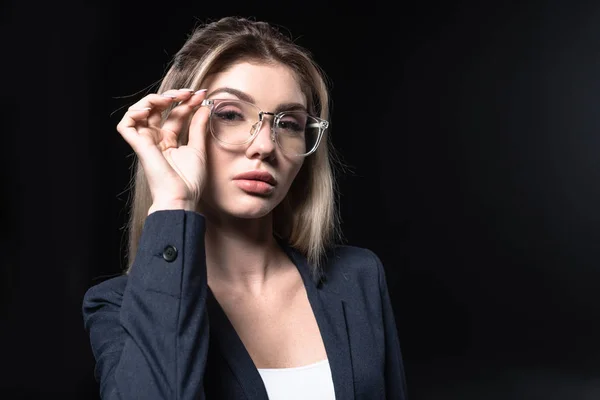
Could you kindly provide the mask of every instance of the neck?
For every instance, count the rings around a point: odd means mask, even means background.
[[[282,252],[273,234],[272,217],[269,215],[259,219],[221,218],[207,218],[206,223],[205,243],[208,279],[210,284],[225,285],[230,290],[248,292],[255,294],[260,294],[269,280],[282,264]]]

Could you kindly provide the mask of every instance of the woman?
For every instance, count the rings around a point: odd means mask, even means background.
[[[130,224],[129,266],[126,273],[91,287],[85,295],[83,306],[85,327],[90,337],[102,399],[109,399],[378,399],[405,399],[404,370],[383,268],[377,256],[365,249],[336,245],[335,189],[330,145],[327,136],[329,102],[326,81],[309,53],[265,23],[230,17],[197,28],[178,52],[157,93],[147,95],[128,110],[116,128],[135,152],[138,159]]]

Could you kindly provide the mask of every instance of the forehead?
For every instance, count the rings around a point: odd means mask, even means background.
[[[306,98],[301,89],[297,75],[290,67],[277,63],[260,63],[244,61],[233,64],[225,70],[210,77],[207,83],[208,93],[223,88],[232,88],[243,92],[255,99],[257,105],[264,107],[273,107],[285,103],[299,103],[306,106]],[[220,94],[216,97],[232,97],[228,94]]]

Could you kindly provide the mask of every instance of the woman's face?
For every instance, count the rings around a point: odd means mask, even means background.
[[[235,146],[221,143],[208,132],[206,144],[207,166],[206,186],[202,196],[202,204],[203,212],[222,214],[240,218],[259,218],[268,214],[283,200],[302,165],[304,157],[287,157],[272,139],[271,132],[273,116],[265,114],[260,130],[251,142]],[[306,108],[306,99],[300,88],[293,71],[282,64],[261,64],[245,62],[240,62],[233,65],[225,71],[210,77],[205,84],[208,99],[224,99],[243,100],[254,104],[262,111],[276,113],[283,108],[288,108],[292,105]],[[256,172],[269,174],[273,179],[272,183],[263,182],[264,177],[240,177],[241,174]],[[221,115],[226,119],[237,118],[235,107]],[[252,128],[248,127],[248,137]]]

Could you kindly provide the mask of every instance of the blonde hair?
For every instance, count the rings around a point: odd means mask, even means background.
[[[313,60],[311,54],[270,24],[237,17],[227,17],[195,28],[182,47],[176,54],[158,89],[158,94],[171,89],[185,88],[200,89],[207,76],[224,71],[233,64],[243,60],[247,61],[284,64],[293,70],[307,99],[307,107],[310,114],[329,120],[329,98],[326,75]],[[286,196],[273,212],[273,232],[308,259],[313,277],[320,278],[327,249],[341,239],[337,206],[337,189],[334,175],[339,162],[326,131],[321,143],[316,151],[305,159],[303,165]],[[128,224],[129,237],[127,273],[131,268],[146,217],[152,200],[145,175],[140,162],[136,158],[130,200],[132,201]],[[180,143],[187,143],[188,131],[180,133]]]

